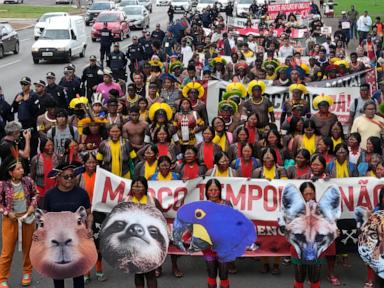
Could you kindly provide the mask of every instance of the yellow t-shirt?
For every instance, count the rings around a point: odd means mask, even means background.
[[[347,161],[343,161],[345,162],[342,164],[338,164],[340,163],[336,160],[335,159],[335,164],[336,178],[344,178],[349,177],[349,174],[347,165]]]
[[[120,141],[115,142],[111,141],[109,141],[110,148],[111,154],[111,158],[112,164],[111,162],[112,167],[111,171],[113,174],[121,176],[121,162],[120,158],[121,146]]]
[[[302,140],[302,148],[303,148],[307,149],[310,153],[312,155],[316,150],[316,136],[314,135],[313,134],[311,138],[308,138],[304,133]]]
[[[144,177],[148,180],[151,176],[155,174],[157,166],[157,160],[151,165],[148,165],[150,164],[146,161],[145,163],[144,172]]]
[[[145,195],[139,200],[134,196],[133,196],[131,201],[136,204],[141,204],[146,205],[148,201],[148,197]]]
[[[164,176],[160,173],[158,173],[158,175],[157,180],[162,181],[169,180],[167,181],[173,180],[172,174],[170,171],[166,177],[162,177]]]
[[[276,173],[276,167],[274,166],[270,169],[269,169],[264,166],[263,168],[264,176],[265,178],[270,180],[275,179]]]
[[[221,147],[222,151],[226,151],[226,147],[227,141],[226,133],[224,133],[220,138],[220,136],[216,134],[212,141],[215,144],[219,145]]]
[[[229,177],[229,168],[226,170],[222,172],[219,172],[221,171],[217,168],[215,173],[215,177]]]

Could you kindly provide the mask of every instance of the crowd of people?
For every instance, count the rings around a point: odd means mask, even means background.
[[[226,24],[233,11],[227,8],[225,17],[214,7],[174,20],[172,11],[168,13],[171,23],[165,32],[158,23],[152,32],[144,30],[142,37],[133,36],[127,51],[120,51],[119,43],[112,43],[109,33],[102,33],[100,63],[95,55],[89,57],[89,65],[78,73],[74,64],[65,65],[63,77],[49,71],[43,81],[25,76],[20,79],[20,91],[9,105],[5,99],[6,90],[0,90],[0,152],[2,180],[0,184],[0,210],[3,214],[2,237],[3,246],[0,261],[0,288],[6,288],[17,239],[18,223],[22,221],[23,271],[22,285],[31,285],[32,267],[28,256],[33,234],[33,212],[38,207],[47,211],[75,211],[82,205],[90,212],[97,165],[123,178],[134,179],[128,201],[147,205],[147,181],[188,180],[202,176],[271,179],[304,179],[311,180],[368,176],[381,178],[384,174],[383,150],[384,118],[384,77],[383,24],[379,16],[373,21],[366,10],[362,15],[352,6],[350,11],[343,11],[338,28],[333,35],[323,35],[324,21],[319,7],[312,2],[309,20],[293,14],[281,14],[270,20],[265,8],[252,7],[246,27],[258,29],[258,33],[240,35],[238,29]],[[367,82],[360,85],[360,92],[351,103],[348,124],[341,123],[336,115],[330,111],[334,101],[331,96],[321,95],[309,101],[307,85],[314,81],[334,79],[373,68],[377,69],[378,88]],[[216,287],[216,276],[221,278],[220,287],[229,287],[228,273],[236,273],[236,263],[218,263],[213,250],[204,253],[208,269],[208,287]],[[218,114],[211,120],[208,116],[208,83],[212,80],[230,81],[218,104]],[[268,85],[288,87],[290,96],[283,104],[280,120],[276,120],[273,102],[264,94]],[[341,282],[334,272],[337,252],[334,245],[328,249],[325,257],[328,269],[327,277],[332,285],[339,286]],[[280,274],[280,264],[289,260],[278,257],[262,257],[262,273]],[[207,183],[207,200],[227,205],[232,205],[221,197],[221,185],[216,179]],[[293,256],[295,268],[295,288],[303,287],[307,267]],[[99,233],[92,221],[101,223],[106,215],[95,211],[87,219],[90,233]],[[306,201],[316,198],[313,184],[307,182],[300,188]],[[318,265],[308,272],[311,287],[320,287]],[[148,287],[157,287],[156,277],[162,275],[160,268],[145,275]],[[96,279],[106,281],[100,252],[96,267]],[[74,287],[82,287],[91,280],[90,274],[74,278]],[[305,29],[303,41],[294,41],[290,36],[295,28]],[[172,256],[172,270],[175,277],[183,277],[183,272],[179,269],[176,256]],[[369,269],[365,288],[374,287],[375,274]],[[144,287],[144,277],[138,274],[135,279],[136,287]],[[55,287],[65,287],[62,280],[54,280]],[[343,265],[348,265],[348,257],[343,255]],[[381,196],[379,206],[384,206]],[[259,18],[255,25],[252,18]]]

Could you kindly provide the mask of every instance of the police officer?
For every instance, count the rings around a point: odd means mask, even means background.
[[[58,108],[62,108],[66,110],[67,106],[66,94],[63,87],[55,83],[56,79],[55,73],[53,72],[48,72],[46,75],[47,82],[46,91],[48,94],[52,95],[56,103]]]
[[[91,101],[91,98],[93,94],[96,89],[97,85],[103,81],[103,73],[101,68],[97,63],[97,58],[94,54],[89,57],[89,65],[87,65],[84,69],[82,73],[81,82],[81,87],[82,95],[86,95],[87,96],[89,101]]]
[[[127,81],[127,75],[126,70],[127,60],[126,56],[123,52],[119,50],[119,43],[115,42],[114,45],[113,51],[111,53],[109,58],[108,65],[112,71],[112,75],[113,79],[117,82],[121,80]]]
[[[81,88],[80,90],[81,83],[81,79],[75,75],[75,65],[73,64],[68,64],[64,69],[64,75],[61,80],[60,79],[59,85],[63,87],[67,97],[67,106],[72,99],[81,94]]]
[[[105,22],[103,27],[104,28],[100,30],[100,57],[101,65],[103,68],[104,62],[104,56],[106,56],[106,60],[108,60],[110,53],[111,47],[113,40],[113,35],[111,30],[109,29],[108,28],[108,24],[109,23]]]
[[[150,32],[146,32],[146,33],[143,40],[141,37],[141,43],[144,53],[143,57],[145,61],[146,60],[150,60],[151,58],[154,53],[152,46],[152,41]]]
[[[130,62],[129,67],[131,76],[134,71],[139,70],[143,57],[144,52],[142,46],[139,44],[137,36],[133,36],[132,39],[133,43],[128,47],[126,55]]]

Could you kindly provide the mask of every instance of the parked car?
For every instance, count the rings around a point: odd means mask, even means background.
[[[83,16],[61,16],[59,17],[52,17],[43,32],[41,36],[32,46],[32,55],[34,64],[38,64],[40,60],[64,60],[69,63],[74,55],[78,55],[84,58],[87,45],[87,38],[85,28],[85,22]]]
[[[89,6],[89,7],[86,13],[85,22],[88,27],[95,19],[96,19],[100,12],[105,11],[111,10],[115,9],[116,6],[114,2],[112,1],[105,1],[101,2],[95,2]]]
[[[3,58],[5,53],[12,52],[15,54],[19,54],[19,39],[18,34],[12,27],[8,22],[0,22],[0,58]]]
[[[130,33],[130,29],[127,21],[127,17],[124,11],[117,10],[115,11],[104,11],[100,13],[92,27],[91,33],[91,37],[93,42],[100,38],[100,31],[103,27],[105,22],[109,23],[108,24],[108,28],[112,31],[114,39],[122,41],[127,37],[128,38]]]
[[[139,0],[139,4],[143,6],[144,6],[151,14],[153,9],[152,4],[152,0]]]
[[[73,4],[73,0],[56,0],[55,3],[56,4],[71,4],[72,5]]]
[[[179,12],[183,12],[191,10],[192,6],[192,4],[190,0],[172,0],[171,5],[174,9],[175,13]]]
[[[41,35],[50,18],[60,16],[69,16],[69,14],[65,12],[53,12],[49,13],[46,13],[44,14],[38,19],[36,24],[34,28],[34,39],[37,40]]]
[[[17,4],[22,4],[24,0],[4,0],[3,3],[4,4],[10,3]]]
[[[254,0],[237,0],[236,5],[234,5],[235,9],[235,15],[241,17],[248,17],[249,13],[249,9]]]
[[[197,6],[196,5],[196,9],[200,14],[204,8],[205,10],[208,6],[213,7],[216,1],[214,0],[199,0]],[[219,2],[219,9],[221,5]]]
[[[117,8],[121,10],[123,7],[127,6],[131,6],[140,5],[140,4],[139,0],[122,0],[117,6]]]
[[[150,22],[150,20],[149,11],[144,7],[140,5],[135,5],[137,6],[126,6],[122,9],[125,13],[127,18],[126,18],[130,28],[135,28],[140,29],[149,28]]]
[[[156,6],[169,6],[171,2],[171,0],[156,0]]]

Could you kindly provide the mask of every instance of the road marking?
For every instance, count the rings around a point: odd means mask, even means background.
[[[16,60],[12,62],[10,62],[8,63],[0,66],[0,69],[6,67],[17,63],[23,61],[21,60]]]
[[[20,39],[21,42],[25,41],[29,41],[35,39],[32,37],[30,38]]]

